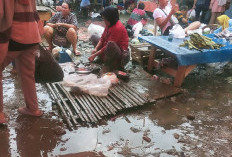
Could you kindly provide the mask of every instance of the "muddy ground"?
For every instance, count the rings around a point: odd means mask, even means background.
[[[178,95],[158,100],[155,104],[131,110],[121,113],[114,117],[105,118],[102,122],[96,125],[81,126],[74,130],[68,130],[61,118],[57,109],[56,104],[53,104],[51,99],[44,84],[37,84],[38,99],[40,107],[45,113],[41,118],[36,118],[18,114],[17,110],[19,106],[23,106],[23,99],[17,76],[10,73],[10,66],[4,72],[4,100],[5,106],[4,111],[8,115],[9,121],[7,125],[0,126],[0,157],[48,157],[56,156],[65,157],[79,157],[96,156],[119,157],[167,157],[178,156],[183,157],[187,156],[196,157],[232,157],[232,65],[228,64],[220,68],[220,66],[212,67],[205,65],[199,65],[185,80],[182,86],[183,92]],[[79,45],[88,57],[91,47],[87,40],[79,42]],[[135,63],[129,63],[127,70],[131,69]],[[162,76],[162,74],[155,70],[152,74]],[[81,29],[86,30],[86,29],[83,24]]]

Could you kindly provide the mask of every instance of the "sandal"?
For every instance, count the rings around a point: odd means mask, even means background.
[[[8,123],[7,122],[7,120],[3,112],[0,112],[0,124]]]
[[[43,112],[39,110],[39,109],[35,111],[31,111],[26,107],[22,107],[18,109],[18,112],[22,114],[33,116],[39,117],[42,116]]]

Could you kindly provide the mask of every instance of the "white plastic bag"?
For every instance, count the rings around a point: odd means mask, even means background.
[[[184,38],[185,36],[185,32],[183,28],[178,24],[175,24],[171,30],[170,29],[170,34],[171,32],[174,36],[174,38]]]
[[[93,35],[97,35],[97,36],[101,37],[104,31],[104,27],[91,23],[88,28],[88,32],[89,38]]]
[[[82,75],[73,74],[64,77],[62,84],[68,90],[73,92],[77,91],[81,91],[88,94],[98,96],[107,96],[108,92],[109,87],[110,89],[111,84],[111,80],[108,78],[98,78],[96,74]]]
[[[191,9],[187,12],[188,18],[192,20],[193,19],[195,19],[195,15],[196,15],[195,9]]]
[[[143,26],[142,22],[139,22],[133,26],[132,29],[134,32],[133,36],[136,37],[138,37],[139,33],[143,28]]]

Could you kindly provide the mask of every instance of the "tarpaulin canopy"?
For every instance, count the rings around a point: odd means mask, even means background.
[[[191,65],[208,63],[221,62],[228,61],[232,61],[232,43],[231,45],[229,41],[223,41],[222,39],[214,38],[213,39],[216,43],[220,43],[226,46],[219,48],[221,49],[203,49],[203,51],[202,52],[194,49],[190,50],[186,47],[181,47],[178,45],[182,44],[184,39],[178,39],[174,38],[173,41],[168,41],[168,36],[142,36],[138,38],[146,41],[152,45],[160,49],[169,53],[175,57],[176,57],[177,61],[179,65]],[[209,35],[209,37],[213,37],[213,35]]]

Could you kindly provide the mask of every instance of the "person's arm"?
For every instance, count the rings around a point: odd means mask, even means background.
[[[14,10],[14,1],[12,0],[1,0],[0,3],[0,43],[3,43],[8,42],[9,38],[10,31],[13,20]]]
[[[75,15],[71,13],[71,20],[68,25],[68,23],[56,23],[57,26],[62,26],[69,29],[70,28],[72,28],[77,31],[78,29],[77,24],[78,24],[77,20],[76,15]]]
[[[186,18],[182,18],[182,22],[184,23],[188,23],[188,20]]]
[[[155,19],[156,22],[158,26],[162,29],[163,29],[166,24],[170,21],[171,17],[177,10],[177,6],[173,6],[170,12],[167,16],[166,18],[158,17],[160,18]]]
[[[91,63],[95,58],[96,57],[102,54],[103,52],[104,54],[104,50],[102,47],[101,49],[102,41],[100,40],[95,48],[92,52],[91,55],[88,59]]]
[[[192,9],[195,9],[196,8],[196,4],[197,0],[194,0],[194,3]]]
[[[109,34],[109,38],[106,40],[111,41],[112,41],[117,43],[120,39],[120,36],[122,36],[122,31],[121,33],[119,29],[118,31],[113,30],[109,31],[111,30],[107,30],[110,32],[108,32]],[[104,43],[100,43],[101,42],[103,42],[102,38],[100,41],[98,44],[100,45],[100,49],[97,49],[96,53],[92,54],[89,58],[89,61],[93,61],[95,57],[100,55],[104,53],[105,50],[107,45],[101,45]]]
[[[104,42],[105,38],[104,38],[107,32],[107,28],[105,28],[105,29],[101,37],[101,38],[98,43],[94,49],[91,53],[91,55],[88,59],[91,63],[95,58],[97,56],[104,52],[103,50],[105,50],[101,48],[104,46],[102,46]]]
[[[62,23],[57,23],[56,22],[55,27],[62,26],[69,29],[70,28],[72,28],[77,31],[78,30],[76,26],[72,24]]]

